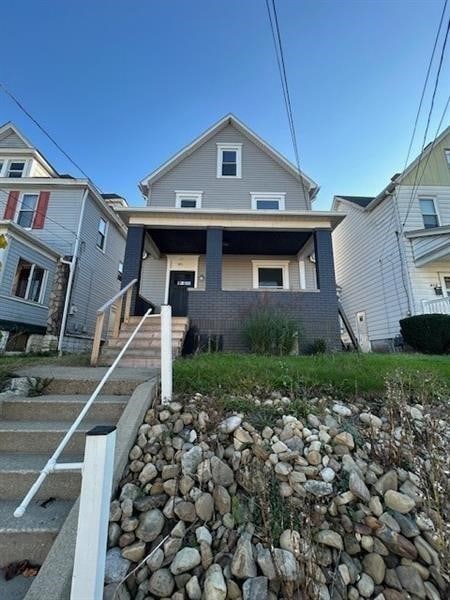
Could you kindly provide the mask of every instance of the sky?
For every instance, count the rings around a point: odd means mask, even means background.
[[[140,180],[230,111],[292,161],[294,156],[281,89],[265,0],[52,0],[21,0],[2,0],[1,21],[15,26],[2,28],[0,40],[0,79],[103,191],[120,193],[133,205],[144,204],[137,185]],[[329,210],[334,194],[376,195],[403,166],[444,0],[276,0],[298,140],[301,168],[322,187],[314,207],[318,210]],[[11,119],[59,171],[82,176],[25,115],[0,90],[0,124]],[[433,138],[449,92],[450,74],[449,42],[432,115],[429,139]],[[435,62],[414,149],[420,151],[436,70]],[[444,124],[449,124],[450,109]]]

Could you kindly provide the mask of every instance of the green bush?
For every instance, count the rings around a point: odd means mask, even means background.
[[[255,354],[270,355],[288,355],[293,351],[298,333],[298,327],[296,323],[287,317],[273,309],[269,308],[260,308],[245,322],[243,331],[245,341],[249,350]]]
[[[326,353],[327,349],[327,344],[325,339],[321,338],[318,338],[313,340],[308,349],[308,353],[312,355],[321,354],[322,354]]]
[[[400,320],[401,333],[406,343],[416,350],[428,354],[445,354],[450,352],[450,315],[436,314],[428,314],[413,316]]]

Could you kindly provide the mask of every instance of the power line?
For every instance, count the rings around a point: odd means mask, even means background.
[[[6,87],[4,83],[0,82],[0,87],[3,91],[19,108],[41,131],[74,166],[89,180],[93,183],[98,190],[100,190],[100,187],[96,185],[94,181],[89,176],[72,158],[61,146],[45,128],[33,116],[24,106],[22,102]]]
[[[429,60],[418,108],[416,115],[412,134],[402,172],[400,178],[402,177],[408,165],[411,151],[413,144],[423,103],[430,74],[443,22],[447,6],[448,0],[445,0],[434,41],[431,55]],[[395,206],[393,206],[393,210],[391,214],[390,220],[384,236],[382,248],[380,255],[380,259],[382,259],[386,245],[388,236],[391,229],[395,211]],[[398,196],[401,185],[395,186],[393,198],[393,204],[397,203],[398,199]]]
[[[286,67],[283,48],[276,7],[275,0],[271,0],[272,6],[272,12],[270,8],[269,0],[266,0],[266,4],[275,50],[276,57],[279,71],[284,101],[286,109],[288,121],[295,158],[303,193],[305,200],[310,198],[306,191],[300,166],[300,161],[298,145],[293,115],[292,106],[287,77]]]
[[[402,229],[405,225],[408,217],[411,210],[414,199],[414,195],[417,189],[416,184],[421,162],[425,148],[426,140],[431,120],[432,113],[434,108],[435,97],[439,83],[442,66],[450,29],[450,17],[448,20],[446,32],[443,43],[437,69],[433,91],[429,110],[422,144],[422,148],[416,168],[416,170],[407,211],[403,222]]]

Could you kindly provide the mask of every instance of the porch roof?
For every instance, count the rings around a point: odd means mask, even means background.
[[[329,229],[334,230],[341,221],[345,218],[345,214],[326,211],[269,211],[243,210],[223,211],[208,209],[194,209],[139,207],[118,208],[117,213],[128,226],[134,226],[143,225],[154,228],[187,229],[199,229],[214,228],[248,230],[275,229],[282,231],[292,230],[299,231],[311,231],[315,229]]]
[[[243,232],[234,230],[224,230],[223,234],[222,249],[223,254],[252,255],[296,255],[310,238],[312,232],[284,231],[286,232],[264,230]],[[162,254],[206,254],[206,229],[169,229],[145,228],[151,239],[150,252],[152,247],[156,246],[158,252]]]

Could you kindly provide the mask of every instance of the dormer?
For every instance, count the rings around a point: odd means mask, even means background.
[[[12,123],[7,123],[0,127],[0,178],[16,179],[27,178],[38,178],[59,177],[58,173],[45,158],[23,135]]]

